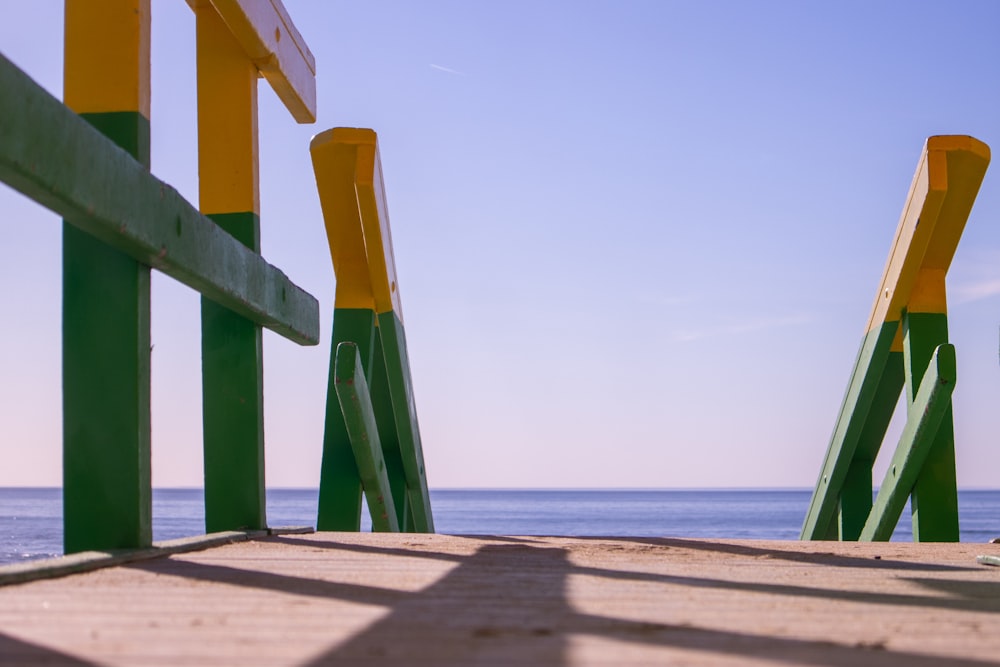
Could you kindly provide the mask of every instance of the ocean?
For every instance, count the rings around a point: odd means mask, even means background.
[[[453,490],[431,490],[432,505],[437,532],[451,534],[669,537],[771,539],[784,540],[797,539],[812,490]],[[62,519],[61,490],[57,488],[0,488],[0,564],[60,555],[62,551]],[[154,541],[204,533],[203,491],[199,489],[155,489],[153,503]],[[1000,535],[1000,490],[962,490],[959,499],[962,542],[986,542]],[[269,489],[267,493],[267,515],[269,526],[315,525],[318,492],[314,489]],[[892,540],[909,542],[912,536],[907,507]]]

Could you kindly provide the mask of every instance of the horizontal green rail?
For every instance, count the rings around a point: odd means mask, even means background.
[[[956,361],[954,345],[944,344],[936,348],[912,404],[909,408],[907,421],[890,465],[859,539],[863,541],[888,541],[891,537],[907,500],[911,493],[933,444],[941,422],[948,410],[956,379]]]
[[[177,191],[152,175],[137,162],[0,54],[0,180],[104,242],[188,285],[208,298],[299,344],[314,345],[319,342],[319,307],[316,299],[290,281],[287,276],[197,211]]]
[[[335,356],[335,388],[368,505],[373,527],[376,532],[399,532],[400,527],[395,508],[368,384],[357,345],[351,342],[342,342],[337,346]]]

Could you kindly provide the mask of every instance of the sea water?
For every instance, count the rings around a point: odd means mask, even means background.
[[[431,490],[431,498],[437,533],[473,535],[532,535],[790,539],[797,539],[812,491],[808,490],[486,490]],[[61,490],[57,488],[0,488],[0,564],[60,555],[62,551],[62,517]],[[156,489],[153,493],[153,534],[156,541],[204,533],[204,503],[201,489]],[[961,541],[981,543],[1000,536],[1000,490],[962,490],[959,497]],[[267,493],[267,516],[269,526],[315,526],[318,492],[314,489],[270,489]],[[893,540],[909,542],[912,538],[908,507],[893,536]],[[370,529],[370,522],[363,516],[363,529]]]

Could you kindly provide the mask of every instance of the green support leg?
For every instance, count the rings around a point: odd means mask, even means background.
[[[207,532],[266,528],[265,499],[261,326],[204,297],[201,304],[202,328],[203,418],[204,441],[205,511]],[[249,248],[259,252],[259,217],[252,213],[235,213],[208,216],[220,226]]]
[[[399,523],[399,529],[404,532],[413,532],[412,517],[409,511],[408,495],[405,476],[395,421],[381,340],[378,327],[375,330],[376,335],[373,353],[370,389],[372,402],[386,466],[388,478]]]
[[[338,344],[335,355],[335,381],[336,391],[371,517],[373,530],[379,532],[399,532],[399,524],[388,477],[370,394],[357,345],[351,341]]]
[[[907,422],[869,517],[862,531],[859,539],[866,541],[887,541],[891,538],[907,499],[926,462],[927,456],[936,443],[936,436],[941,426],[943,417],[950,412],[951,397],[954,389],[956,376],[955,352],[953,345],[945,344],[938,347],[933,354],[928,369],[923,375],[919,388],[908,410]]]
[[[409,498],[409,508],[413,518],[413,531],[434,533],[433,518],[425,473],[421,442],[406,346],[405,332],[402,323],[392,311],[378,314],[379,329],[392,401]]]
[[[63,448],[64,552],[146,547],[151,544],[150,434],[150,269],[67,223],[63,225]],[[140,113],[123,113],[83,115],[86,120],[149,167],[149,123]]]
[[[317,524],[318,531],[359,531],[362,499],[361,480],[337,395],[335,366],[337,346],[343,342],[352,342],[357,345],[362,365],[366,372],[371,368],[372,352],[375,340],[374,313],[369,309],[353,309],[342,308],[335,309],[333,327],[327,397],[325,426],[320,481]]]
[[[858,540],[872,507],[873,496],[872,465],[878,454],[899,399],[905,381],[902,351],[890,351],[887,358],[877,390],[870,403],[864,426],[859,437],[854,457],[847,472],[841,492],[837,539],[848,541]]]
[[[958,501],[952,411],[949,405],[937,430],[936,436],[912,491],[911,505],[914,542],[958,542],[959,536]],[[942,313],[908,313],[904,319],[904,353],[907,359],[907,388],[909,400],[914,400],[916,391],[936,347],[947,342],[947,315]]]
[[[838,529],[837,534],[833,539],[838,539],[842,541],[852,541],[857,540],[872,507],[872,460],[855,458],[848,469],[841,491],[837,525]]]

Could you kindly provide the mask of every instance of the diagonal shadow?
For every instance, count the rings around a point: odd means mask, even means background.
[[[243,569],[230,566],[188,561],[168,557],[125,564],[119,566],[154,574],[285,593],[309,597],[326,598],[388,606],[393,606],[408,594],[397,590],[357,584],[331,582],[319,579]]]
[[[663,647],[756,658],[796,665],[813,665],[819,667],[921,667],[995,667],[999,664],[993,661],[935,656],[904,651],[889,651],[883,643],[870,643],[859,642],[853,645],[716,630],[688,626],[650,623],[634,623],[592,615],[581,615],[577,632],[600,636],[612,636],[634,642]]]
[[[982,605],[989,605],[992,610],[1000,611],[1000,582],[961,581],[921,578],[904,578],[904,580],[932,590],[940,591],[965,600],[978,602]]]
[[[636,572],[579,566],[574,566],[571,573],[614,579],[657,583],[698,588],[727,589],[736,591],[853,602],[865,604],[911,607],[923,607],[950,610],[1000,612],[1000,598],[995,592],[991,595],[980,594],[948,598],[934,596],[833,589],[791,585],[747,582],[688,576]],[[981,586],[981,582],[963,582],[940,580],[903,579],[931,587],[936,583],[937,589],[957,595],[959,590],[971,592]],[[1000,584],[992,584],[997,588]]]
[[[273,540],[278,543],[318,550],[328,550],[385,555],[396,555],[411,558],[419,558],[434,559],[457,562],[467,557],[458,554],[420,549],[397,548],[391,547],[383,547],[353,543],[347,543],[313,540],[284,536],[276,536]]]
[[[466,533],[460,534],[446,534],[451,538],[460,539],[479,540],[495,542],[502,542],[522,544],[536,544],[540,542],[539,536],[511,536],[507,535],[501,536],[485,534]]]
[[[6,666],[27,667],[41,666],[52,667],[98,667],[95,663],[89,662],[55,650],[28,642],[0,633],[0,665]]]
[[[795,562],[804,562],[837,567],[924,571],[944,571],[959,572],[978,571],[980,568],[939,564],[848,556],[831,552],[816,552],[808,553],[770,548],[765,548],[684,538],[592,537],[576,537],[573,539],[623,542],[665,547],[716,552],[723,554],[779,559]]]

